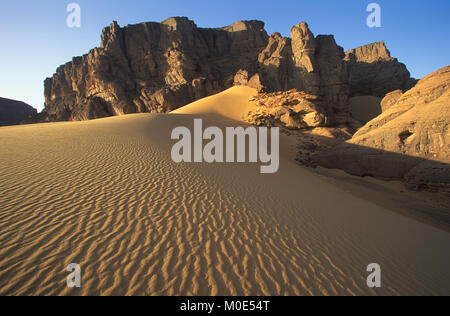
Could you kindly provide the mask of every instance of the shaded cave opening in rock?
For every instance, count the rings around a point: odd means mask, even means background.
[[[406,131],[404,131],[399,134],[399,138],[402,145],[404,145],[407,139],[413,135],[415,134],[411,132],[408,130]]]

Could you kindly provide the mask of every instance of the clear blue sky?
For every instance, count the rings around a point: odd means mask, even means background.
[[[413,76],[420,78],[442,67],[450,64],[450,0],[444,0],[269,0],[191,0],[74,0],[70,1],[60,0],[2,0],[0,6],[0,96],[24,101],[41,110],[44,104],[43,91],[43,82],[45,78],[51,76],[59,65],[71,60],[73,56],[85,54],[92,48],[99,45],[101,29],[116,19],[121,26],[147,21],[160,21],[172,16],[186,16],[193,20],[201,27],[218,27],[228,25],[238,20],[258,19],[266,22],[266,30],[270,33],[277,31],[288,37],[292,25],[302,21],[307,21],[314,34],[334,34],[337,41],[345,50],[376,41],[385,40],[393,56],[407,65]],[[382,28],[369,28],[366,24],[367,13],[366,6],[373,2],[380,3],[382,10]],[[67,28],[66,23],[67,14],[66,6],[73,2],[80,4],[82,11],[82,28]]]

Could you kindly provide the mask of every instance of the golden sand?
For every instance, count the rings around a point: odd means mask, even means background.
[[[0,128],[0,295],[63,295],[287,295],[450,294],[450,234],[393,212],[347,193],[326,178],[296,164],[286,156],[281,156],[279,173],[271,175],[259,174],[259,164],[174,164],[170,156],[172,129],[177,126],[193,126],[193,118],[204,118],[204,124],[222,126],[235,123],[253,91],[243,87],[237,87],[220,94],[197,102],[173,114],[163,115],[140,114],[83,122],[58,123]],[[82,288],[69,290],[66,285],[66,268],[71,262],[80,264],[82,271]],[[382,267],[382,288],[374,290],[366,287],[367,265],[374,262]],[[227,113],[228,119],[217,116]]]

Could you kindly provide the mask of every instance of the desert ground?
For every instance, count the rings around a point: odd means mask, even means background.
[[[396,211],[396,205],[405,200],[386,203],[376,201],[388,200],[395,189],[377,190],[367,186],[359,192],[353,179],[342,174],[334,177],[299,165],[292,159],[294,154],[288,139],[281,139],[280,172],[269,175],[259,173],[259,164],[238,164],[174,163],[170,157],[172,129],[178,126],[193,127],[193,118],[203,118],[205,125],[224,126],[242,125],[238,118],[252,106],[248,101],[255,91],[247,87],[235,87],[220,94],[203,99],[169,114],[138,114],[81,122],[54,123],[0,128],[0,295],[415,295],[450,294],[450,232]],[[77,262],[82,268],[82,288],[72,290],[66,286],[66,266]],[[382,288],[368,289],[366,266],[377,262],[382,267]]]

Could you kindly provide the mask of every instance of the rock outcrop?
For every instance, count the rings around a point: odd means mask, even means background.
[[[405,65],[399,62],[396,58],[392,58],[390,53],[383,41],[363,46],[347,51],[345,55],[345,60],[348,66],[350,92],[351,96],[375,96],[383,98],[386,94],[395,90],[399,90],[406,91],[412,88],[418,82],[414,79],[410,78],[410,74]]]
[[[70,62],[58,68],[56,74],[45,81],[46,111],[51,120],[85,120],[107,116],[141,112],[166,112],[196,100],[221,91],[232,86],[235,74],[243,67],[254,73],[258,54],[267,44],[268,36],[265,31],[263,22],[255,21],[237,22],[230,26],[217,29],[202,29],[186,18],[171,18],[159,23],[145,23],[127,26],[122,28],[115,22],[103,30],[101,46],[90,51],[87,55],[75,58]]]
[[[326,167],[343,169],[352,174],[360,176],[368,175],[386,179],[401,179],[406,182],[406,186],[410,189],[450,192],[450,133],[449,129],[450,117],[450,65],[419,81],[415,87],[400,96],[395,96],[393,103],[379,116],[367,124],[356,133],[353,138],[330,151],[319,154],[316,159],[320,164]]]
[[[267,47],[258,56],[260,80],[263,86],[272,91],[284,91],[292,89],[297,89],[319,97],[319,101],[327,116],[337,124],[346,122],[349,116],[348,83],[348,77],[346,65],[343,59],[345,55],[343,49],[336,44],[333,35],[320,35],[315,37],[306,23],[299,23],[292,28],[291,33],[292,38],[286,38],[277,33],[272,34]]]
[[[312,95],[294,89],[289,91],[283,91],[271,93],[259,93],[252,101],[256,103],[256,110],[248,113],[246,121],[252,124],[261,126],[280,127],[290,129],[307,129],[319,127],[324,127],[329,125],[328,118],[321,107],[317,105],[318,96]]]
[[[350,121],[349,98],[357,89],[369,95],[377,95],[397,89],[390,81],[399,79],[403,89],[410,78],[406,68],[391,57],[384,45],[373,44],[346,54],[330,34],[314,36],[306,23],[299,23],[291,29],[291,38],[282,37],[278,32],[269,37],[264,29],[264,23],[259,21],[239,21],[227,27],[212,29],[198,28],[195,23],[185,18],[178,17],[168,19],[160,23],[144,23],[122,27],[115,22],[103,30],[100,46],[58,68],[53,77],[45,80],[45,111],[36,119],[48,121],[84,120],[131,113],[154,112],[167,112],[199,99],[222,91],[234,85],[247,85],[265,92],[287,91],[294,89],[316,96],[315,104],[325,116],[328,125],[341,125]],[[375,71],[374,77],[366,76],[369,71]],[[386,83],[386,77],[397,74]]]
[[[21,123],[29,117],[37,114],[37,110],[24,102],[12,100],[4,98],[0,98],[0,126],[17,125]]]
[[[395,104],[396,104],[399,99],[403,94],[403,91],[401,90],[396,90],[386,94],[386,96],[381,100],[381,104],[380,104],[382,113],[383,112],[385,112],[389,109]]]

